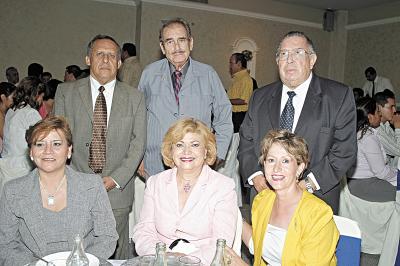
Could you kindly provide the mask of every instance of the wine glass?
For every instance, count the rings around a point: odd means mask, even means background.
[[[201,264],[201,260],[198,258],[194,256],[187,255],[185,256],[181,256],[179,259],[179,265],[182,266],[200,266]]]

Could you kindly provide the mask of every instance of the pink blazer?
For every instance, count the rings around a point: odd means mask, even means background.
[[[199,249],[191,254],[200,258],[203,264],[210,265],[216,249],[216,240],[220,238],[226,239],[227,245],[232,246],[237,222],[237,201],[234,181],[230,178],[223,175],[213,170],[208,166],[204,166],[200,176],[189,197],[182,211],[179,211],[178,194],[176,177],[177,169],[175,168],[164,171],[149,178],[146,186],[144,197],[144,203],[140,215],[139,223],[135,226],[133,238],[136,250],[139,255],[154,254],[156,243],[161,241],[167,244],[167,248],[175,239],[183,238],[188,240]]]

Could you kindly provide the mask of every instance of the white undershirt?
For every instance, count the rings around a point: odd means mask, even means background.
[[[274,266],[281,266],[282,256],[287,230],[268,224],[266,233],[263,240],[262,257],[269,265]],[[254,255],[254,245],[252,236],[249,241],[249,249],[250,253]]]
[[[91,76],[90,77],[91,90],[93,111],[94,111],[96,99],[99,93],[99,90],[100,86],[103,86],[105,89],[103,93],[105,97],[107,109],[107,127],[111,110],[112,104],[113,95],[116,82],[116,79],[113,80],[104,85],[101,85],[100,83]]]

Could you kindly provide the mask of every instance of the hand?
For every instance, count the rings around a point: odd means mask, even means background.
[[[265,176],[263,175],[257,175],[252,179],[254,187],[258,193],[265,189],[268,189],[268,185],[267,185]]]
[[[395,113],[393,116],[392,121],[393,126],[396,128],[400,128],[400,115]]]
[[[299,180],[298,184],[301,189],[306,190],[305,181],[304,179],[300,181]]]
[[[105,188],[107,191],[107,192],[111,190],[116,187],[116,184],[111,176],[106,176],[102,178],[103,180],[103,184]]]
[[[146,172],[144,164],[144,160],[142,160],[137,170],[137,175],[138,173],[141,177],[145,178],[149,177],[149,174]]]
[[[214,168],[213,166],[214,170],[218,171],[217,170],[222,167],[223,167],[223,166],[225,162],[225,160],[220,158],[217,158],[214,164]]]
[[[232,249],[226,246],[225,249],[225,253],[224,251],[225,259],[224,257],[225,263],[226,265],[239,266],[248,266]]]

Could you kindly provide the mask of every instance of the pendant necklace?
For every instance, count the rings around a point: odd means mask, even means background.
[[[47,195],[47,202],[48,206],[52,206],[55,205],[55,197],[57,193],[58,193],[64,182],[66,178],[66,176],[65,174],[63,178],[60,182],[56,190],[53,194],[50,194],[46,189],[41,181],[40,177],[39,176],[39,181],[42,188]]]
[[[183,188],[186,193],[189,193],[192,187],[191,183],[190,182],[191,180],[190,179],[186,179],[182,177],[183,181],[184,179],[184,184]]]

